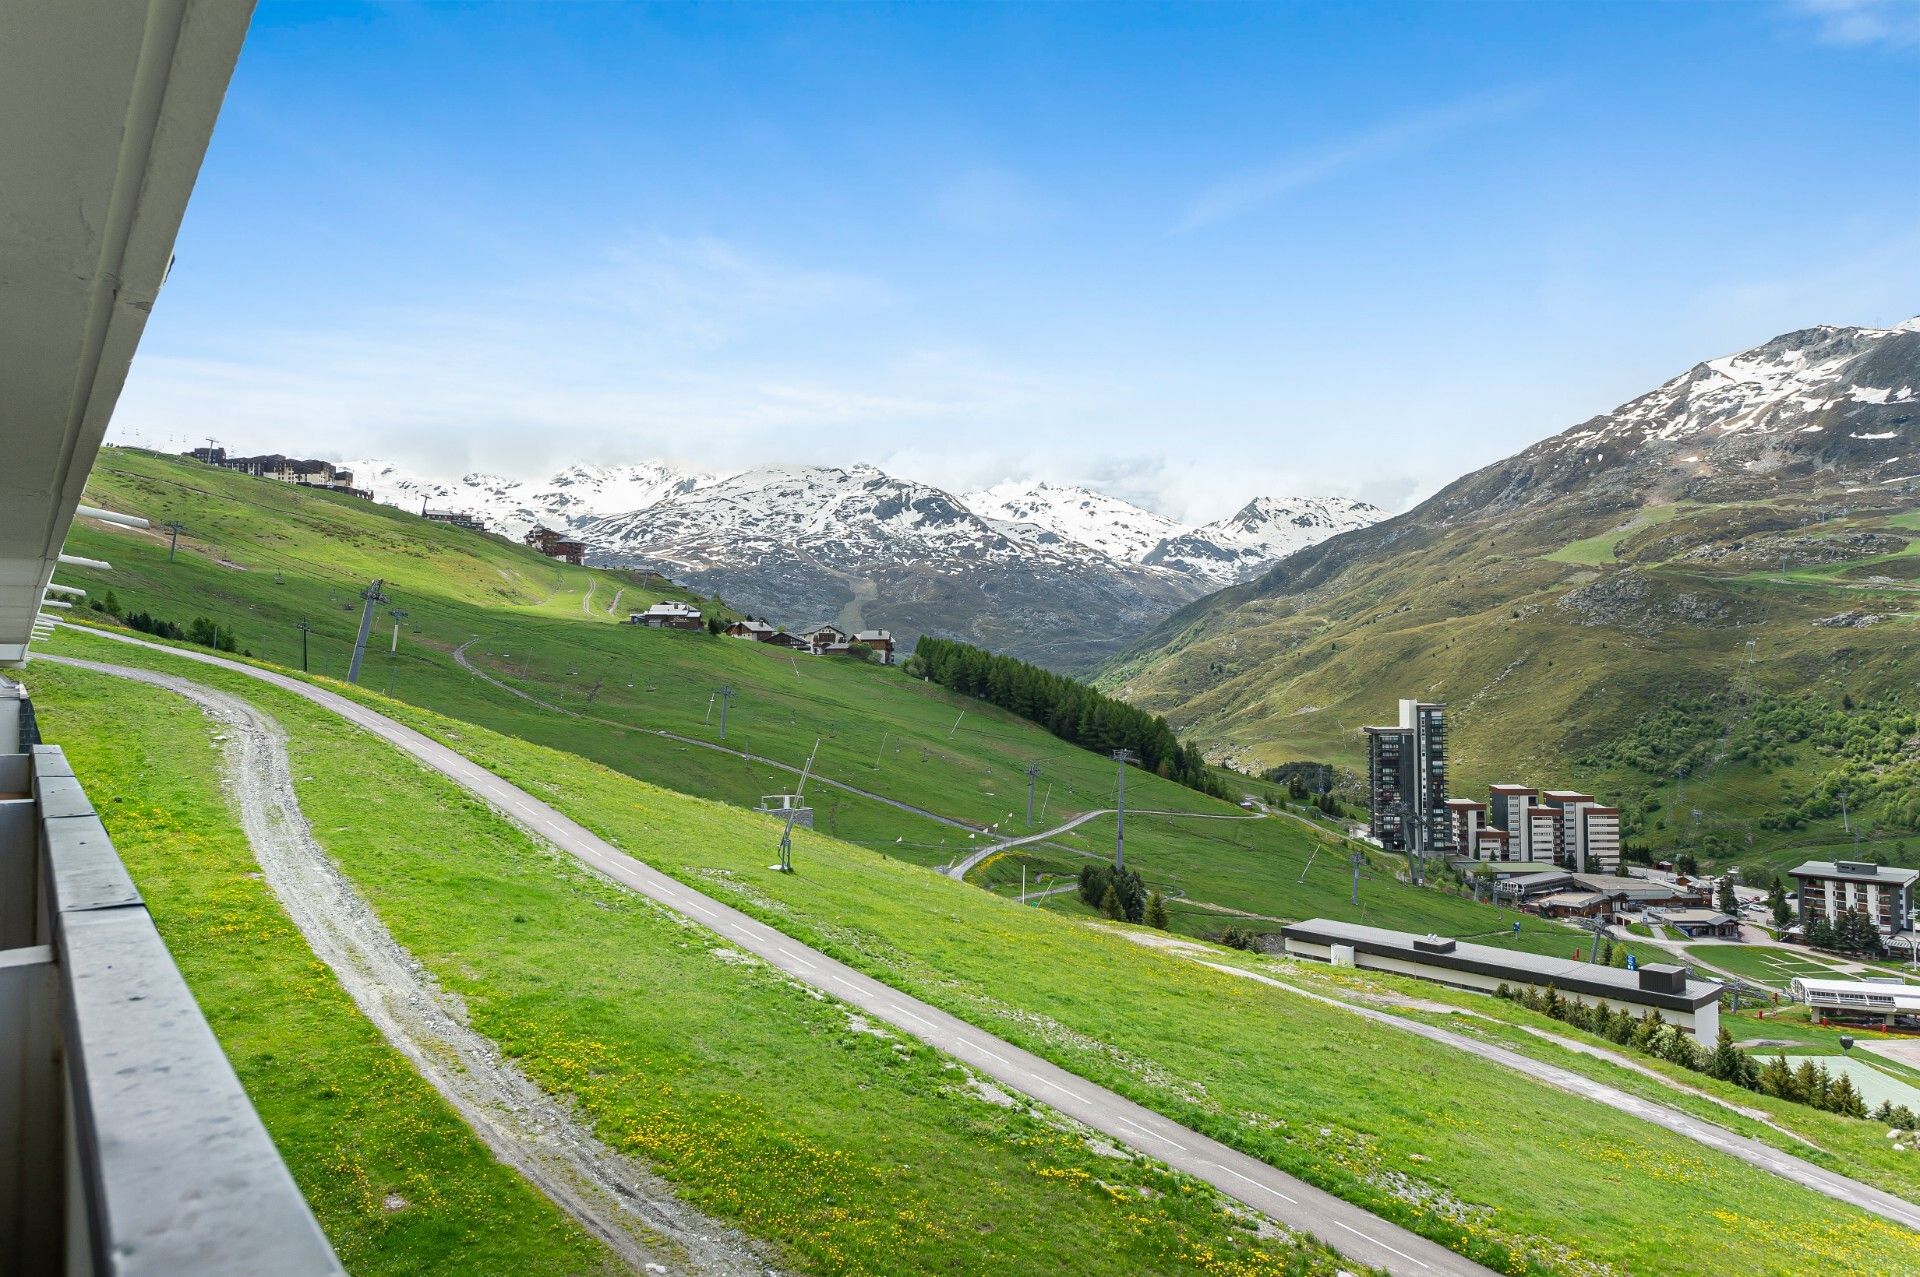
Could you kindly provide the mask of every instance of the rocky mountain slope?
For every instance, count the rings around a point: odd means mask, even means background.
[[[1372,506],[1335,499],[1257,499],[1231,519],[1196,530],[1101,492],[1050,483],[1008,484],[959,497],[888,475],[872,467],[765,466],[729,475],[705,474],[658,462],[620,466],[575,466],[541,482],[474,473],[454,480],[427,480],[375,459],[350,463],[360,483],[389,505],[462,511],[480,516],[492,530],[516,539],[536,523],[567,530],[589,544],[593,562],[648,567],[792,626],[822,622],[960,637],[1052,666],[1078,669],[1110,653],[1184,603],[1249,575],[1300,544],[1381,516]]]
[[[581,528],[597,562],[649,567],[790,627],[831,621],[845,628],[890,628],[907,640],[923,632],[959,636],[1059,668],[1081,667],[1199,593],[1188,578],[1128,564],[1035,525],[985,520],[939,489],[895,478],[872,467],[763,466],[748,470],[646,508],[588,523]]]
[[[1337,497],[1279,498],[1259,497],[1231,516],[1166,538],[1140,559],[1143,563],[1184,573],[1221,587],[1250,579],[1289,554],[1347,531],[1369,526],[1386,517],[1386,512],[1368,503]]]
[[[411,474],[384,460],[361,460],[344,463],[354,472],[356,485],[370,489],[377,501],[418,512],[423,504],[437,510],[451,510],[480,516],[491,529],[516,540],[536,524],[569,531],[611,513],[637,509],[697,490],[717,477],[659,462],[611,466],[573,465],[544,480],[520,480],[484,473],[470,473],[455,479],[433,479]]]
[[[1300,757],[1358,761],[1361,724],[1387,720],[1399,695],[1451,701],[1457,789],[1498,781],[1612,786],[1614,797],[1645,798],[1672,777],[1599,774],[1579,761],[1676,696],[1747,689],[1839,695],[1912,690],[1920,563],[1920,320],[1887,329],[1815,326],[1694,367],[1647,394],[1460,479],[1409,512],[1294,553],[1260,576],[1179,611],[1102,671],[1101,683],[1190,730],[1214,754],[1252,767]],[[1760,801],[1752,795],[1728,798],[1728,813]]]

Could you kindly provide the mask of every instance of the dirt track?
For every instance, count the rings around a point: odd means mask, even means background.
[[[320,959],[326,963],[363,1013],[446,1099],[494,1153],[610,1247],[633,1271],[751,1277],[773,1271],[748,1238],[682,1204],[659,1176],[602,1144],[568,1107],[538,1088],[469,1025],[460,999],[442,989],[396,940],[318,844],[293,792],[284,732],[277,721],[241,699],[194,682],[139,669],[44,655],[44,659],[157,685],[190,699],[226,731],[224,784],[268,885]]]

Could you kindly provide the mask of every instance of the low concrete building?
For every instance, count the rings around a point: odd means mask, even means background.
[[[1715,938],[1736,940],[1740,938],[1738,918],[1714,909],[1696,908],[1654,909],[1653,918],[1673,928],[1689,939]]]
[[[1808,1006],[1817,1021],[1870,1025],[1888,1028],[1920,1028],[1920,987],[1893,981],[1795,978],[1789,986],[1795,999]]]
[[[1657,1009],[1666,1020],[1709,1042],[1717,1036],[1721,983],[1691,978],[1682,966],[1655,963],[1628,970],[1453,940],[1317,918],[1282,928],[1285,950],[1289,955],[1405,975],[1489,993],[1504,985],[1512,989],[1555,989],[1563,997],[1594,1006],[1603,1002],[1642,1017]]]

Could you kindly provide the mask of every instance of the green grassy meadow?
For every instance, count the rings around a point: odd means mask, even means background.
[[[30,672],[44,731],[67,750],[197,1000],[342,1261],[354,1274],[602,1274],[619,1270],[613,1256],[500,1162],[360,1013],[272,897],[221,791],[219,754],[208,721],[187,701],[161,690],[37,664]]]
[[[80,523],[70,549],[112,562],[112,573],[62,570],[62,578],[173,620],[216,615],[256,657],[298,669],[300,620],[311,624],[309,666],[316,675],[344,676],[365,581],[381,574],[392,602],[381,613],[361,684],[411,703],[574,754],[681,792],[750,808],[798,782],[780,769],[660,736],[662,730],[720,743],[716,687],[732,686],[725,743],[799,767],[818,744],[817,773],[978,827],[964,831],[822,784],[809,791],[819,830],[921,866],[945,866],[997,834],[1025,833],[1027,763],[1040,763],[1035,799],[1042,825],[1114,805],[1114,764],[1006,712],[882,666],[798,655],[743,641],[615,624],[605,607],[621,592],[622,608],[680,594],[602,570],[570,567],[501,540],[429,523],[403,511],[127,449],[105,450],[88,489],[92,502],[188,526],[174,561],[167,561],[164,535]],[[1175,929],[1208,936],[1231,924],[1272,930],[1272,920],[1327,916],[1507,940],[1514,914],[1400,883],[1397,857],[1370,856],[1359,908],[1349,905],[1347,843],[1288,819],[1246,820],[1237,808],[1136,769],[1128,777],[1130,863],[1172,899]],[[1087,857],[1111,854],[1113,819],[1107,816],[1056,843],[1026,849],[982,869],[995,884],[1026,862],[1032,872],[1076,873]],[[1582,937],[1569,929],[1529,922],[1513,944],[1569,954]],[[457,665],[451,652],[465,643],[468,658],[493,676],[564,713],[504,692]],[[389,608],[408,610],[395,656]]]
[[[665,870],[848,962],[1180,1120],[1507,1271],[1585,1271],[1584,1262],[1635,1272],[1906,1273],[1920,1263],[1920,1239],[1653,1128],[1380,1025],[1025,907],[820,834],[797,833],[795,876],[767,872],[767,821],[660,789],[583,760],[403,705],[383,705]],[[724,972],[695,935],[700,975],[692,985],[649,969],[629,980],[607,968],[612,956],[645,943],[642,926],[611,934],[612,918],[649,912],[536,858],[515,871],[461,851],[447,871],[421,872],[420,857],[457,837],[444,818],[470,813],[478,828],[502,823],[457,796],[440,800],[429,847],[361,854],[352,849],[386,808],[364,811],[338,792],[361,766],[384,770],[386,754],[323,713],[239,676],[195,669],[194,676],[243,693],[276,713],[333,773],[302,791],[319,827],[348,826],[337,852],[402,940],[463,995],[533,1076],[583,1102],[605,1133],[665,1120],[702,1091],[690,1082],[674,1107],[654,1106],[615,1082],[678,1059],[662,1035],[700,1019],[705,984]],[[173,659],[64,633],[54,647],[110,659],[171,666]],[[791,1072],[756,1053],[729,1055],[723,1073],[753,1078],[767,1095]],[[554,877],[573,885],[531,914],[519,900]],[[419,827],[419,797],[395,797],[391,818]],[[833,1009],[796,994],[790,1001],[833,1024]],[[673,999],[634,998],[631,989],[674,989]],[[644,1043],[644,1067],[625,1055]],[[695,1199],[720,1214],[725,1199]]]
[[[687,1201],[777,1246],[783,1268],[857,1274],[1047,1270],[1073,1274],[1329,1274],[1337,1263],[1325,1250],[1261,1238],[1208,1187],[1107,1147],[1026,1106],[998,1102],[938,1053],[878,1031],[709,934],[548,853],[487,807],[318,708],[246,680],[193,667],[178,671],[249,696],[288,727],[298,797],[319,838],[402,944],[467,1005],[473,1024],[550,1092],[576,1100],[603,1140],[654,1165]],[[208,725],[185,701],[101,675],[39,664],[30,671],[45,732],[69,746],[204,1006],[342,1255],[354,1272],[601,1272],[604,1257],[552,1208],[496,1162],[352,1008],[248,869],[251,855],[222,807]],[[723,808],[699,805],[697,826],[712,836],[747,821]],[[417,1204],[391,1213],[380,1204],[390,1190]],[[687,800],[649,790],[649,805],[687,806]]]

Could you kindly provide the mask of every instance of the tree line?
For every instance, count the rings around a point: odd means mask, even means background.
[[[922,636],[904,670],[911,676],[928,678],[950,689],[994,704],[1046,728],[1058,738],[1102,754],[1121,749],[1131,750],[1143,768],[1201,792],[1225,799],[1227,793],[1209,772],[1198,747],[1180,741],[1164,718],[1148,713],[1068,677],[958,641]]]
[[[1516,990],[1502,982],[1495,994],[1595,1035],[1699,1073],[1764,1094],[1855,1118],[1869,1117],[1863,1097],[1846,1073],[1834,1073],[1811,1060],[1803,1060],[1796,1070],[1780,1054],[1762,1066],[1734,1043],[1729,1029],[1721,1027],[1715,1046],[1709,1049],[1665,1019],[1657,1009],[1641,1017],[1629,1011],[1562,997],[1551,984],[1543,991],[1527,986]]]

